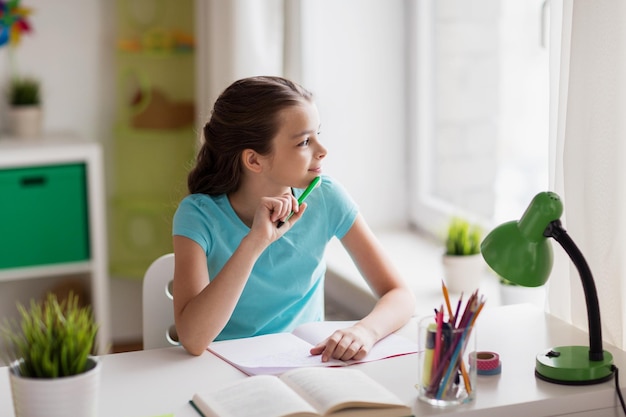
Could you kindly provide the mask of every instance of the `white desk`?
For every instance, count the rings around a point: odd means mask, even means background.
[[[612,381],[596,385],[576,387],[556,385],[536,379],[534,375],[535,354],[546,348],[559,345],[588,344],[587,334],[528,305],[516,305],[483,310],[478,322],[478,349],[499,352],[503,365],[502,373],[497,376],[479,376],[476,400],[472,403],[449,409],[439,409],[419,401],[414,386],[417,380],[417,355],[409,355],[355,366],[381,382],[413,407],[416,416],[446,416],[455,415],[493,417],[529,417],[574,415],[580,417],[614,417],[622,415]],[[102,356],[103,363],[99,417],[151,417],[173,412],[176,417],[198,417],[187,402],[195,391],[215,389],[227,381],[245,378],[245,375],[208,352],[199,357],[190,356],[181,347],[117,354]],[[0,416],[13,417],[7,368],[0,368]],[[622,370],[622,388],[626,379],[626,353],[610,346],[605,346],[613,355],[617,366]],[[416,338],[416,327],[412,324],[399,332]]]

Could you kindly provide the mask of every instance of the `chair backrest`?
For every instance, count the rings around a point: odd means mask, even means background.
[[[155,260],[149,267],[144,275],[143,288],[143,349],[151,349],[163,347],[175,346],[179,344],[176,339],[174,320],[172,287],[174,272],[174,254],[170,253],[162,256]]]

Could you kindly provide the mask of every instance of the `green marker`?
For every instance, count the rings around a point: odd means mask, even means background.
[[[305,190],[298,199],[298,203],[299,205],[303,203],[308,196],[312,191],[314,189],[319,185],[321,181],[321,177],[319,176],[315,178],[314,178]],[[279,221],[277,224],[277,228],[279,228],[287,221],[293,216],[294,212],[292,210],[291,212],[284,221]]]

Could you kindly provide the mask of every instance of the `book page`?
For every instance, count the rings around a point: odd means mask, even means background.
[[[310,355],[310,349],[314,346],[290,333],[277,333],[248,338],[214,342],[207,348],[212,352],[249,375],[264,374],[278,374],[294,368],[320,366],[345,366],[344,362],[337,360],[322,363],[320,355]]]
[[[211,393],[196,393],[193,397],[193,402],[206,416],[225,417],[248,417],[252,415],[258,417],[295,416],[317,416],[313,407],[301,398],[275,376],[262,375],[243,379]]]
[[[311,404],[323,415],[343,409],[360,407],[365,408],[396,408],[403,409],[410,414],[407,406],[393,393],[358,369],[337,368],[308,368],[289,371],[278,377]]]

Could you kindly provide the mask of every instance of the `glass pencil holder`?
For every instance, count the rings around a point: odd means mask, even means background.
[[[475,325],[470,324],[464,325],[461,319],[455,323],[446,317],[437,318],[430,316],[418,320],[418,341],[419,345],[418,364],[418,381],[417,386],[419,399],[432,405],[443,407],[458,405],[474,400],[476,393],[476,379],[477,371],[475,366],[470,367],[469,354],[476,351],[476,344]]]

